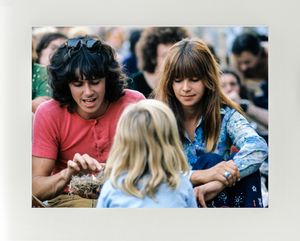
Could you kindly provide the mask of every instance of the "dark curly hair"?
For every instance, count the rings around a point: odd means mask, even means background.
[[[262,47],[261,47],[259,38],[256,33],[252,32],[246,32],[237,36],[234,40],[232,47],[232,53],[236,55],[240,55],[242,52],[247,51],[251,53],[256,56],[258,56],[261,51],[262,53]]]
[[[50,60],[50,64],[48,67],[48,71],[50,78],[50,84],[53,90],[53,98],[59,102],[61,106],[67,106],[69,112],[75,112],[76,103],[73,98],[69,87],[69,83],[79,80],[86,79],[91,82],[95,79],[102,78],[106,78],[105,96],[104,98],[110,102],[118,100],[124,93],[125,81],[125,77],[117,60],[115,52],[113,48],[101,41],[101,40],[89,37],[78,37],[73,39],[69,39],[66,44],[58,48],[58,49]],[[92,46],[87,45],[89,40],[93,42]],[[75,47],[74,46],[70,47],[70,43],[77,43]]]
[[[157,63],[157,48],[159,44],[173,44],[185,38],[191,37],[186,28],[182,27],[151,27],[145,29],[142,33],[141,37],[137,43],[136,49],[138,58],[139,66],[140,70],[146,71],[150,73],[154,73]]]

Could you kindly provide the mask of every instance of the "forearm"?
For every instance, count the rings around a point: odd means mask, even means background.
[[[72,174],[68,169],[64,169],[58,173],[54,175],[48,176],[34,176],[33,179],[32,189],[33,195],[34,195],[38,198],[43,201],[46,200],[53,198],[61,193],[69,182],[72,176]]]
[[[234,155],[233,160],[239,170],[241,178],[242,178],[256,171],[260,166],[263,161],[267,158],[268,152],[268,148],[267,144],[263,138],[258,135],[256,131],[252,128],[246,119],[242,115],[235,111],[230,118],[226,126],[227,132],[234,145],[239,151]]]
[[[251,103],[250,103],[247,110],[246,114],[248,115],[253,119],[261,124],[267,128],[268,128],[268,110],[258,107]]]
[[[201,207],[207,207],[206,202],[211,200],[217,196],[225,187],[225,185],[218,181],[211,181],[213,182],[209,182],[203,185],[198,186],[194,188],[194,192],[199,204],[200,204]]]
[[[267,149],[267,145],[262,142],[261,144],[257,143],[255,147],[251,147],[251,144],[247,144],[247,145],[242,147],[242,148],[233,158],[234,161],[239,170],[240,174],[240,178],[243,178],[257,171],[260,167],[263,161],[267,158],[268,154]],[[254,151],[248,151],[252,149]]]
[[[193,170],[192,172],[191,170],[190,176],[190,180],[194,187],[195,186],[196,186],[204,184],[208,182],[209,180],[207,174],[207,170]]]
[[[213,181],[208,183],[203,186],[204,188],[204,192],[206,193],[205,197],[205,201],[209,201],[211,200],[218,195],[221,191],[225,189],[226,186],[220,182],[218,181]]]
[[[242,169],[239,169],[240,173],[240,175],[241,179],[257,171],[261,165],[262,164],[254,164],[252,165]]]

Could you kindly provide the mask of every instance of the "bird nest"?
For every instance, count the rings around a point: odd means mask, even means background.
[[[93,199],[97,199],[99,196],[102,186],[103,185],[105,180],[103,171],[99,172],[96,176],[92,174],[88,174],[84,175],[84,174],[73,175],[69,184],[69,194],[78,195],[84,198]]]

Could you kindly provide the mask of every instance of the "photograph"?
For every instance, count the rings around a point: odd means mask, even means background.
[[[0,77],[3,88],[0,98],[2,114],[0,119],[1,153],[0,183],[1,187],[0,210],[0,240],[65,240],[142,241],[222,240],[297,241],[297,215],[299,208],[296,204],[300,197],[297,172],[300,167],[296,154],[299,137],[300,110],[297,106],[300,100],[298,29],[297,24],[299,4],[294,0],[270,3],[256,0],[239,4],[234,0],[223,1],[167,0],[157,2],[132,0],[121,1],[87,0],[79,4],[68,0],[37,1],[0,0],[0,24],[3,36],[0,40]]]
[[[182,208],[213,207],[259,208],[268,207],[268,28],[264,26],[249,27],[153,26],[142,27],[106,26],[87,26],[61,27],[46,26],[32,28],[32,114],[33,118],[32,151],[32,207],[147,208]]]

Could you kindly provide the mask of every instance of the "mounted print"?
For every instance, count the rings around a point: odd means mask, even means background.
[[[269,35],[267,26],[221,26],[74,26],[70,27],[40,26],[32,28],[32,208],[39,208],[173,208],[265,208],[269,206],[268,187],[269,176],[268,141],[268,71]]]

